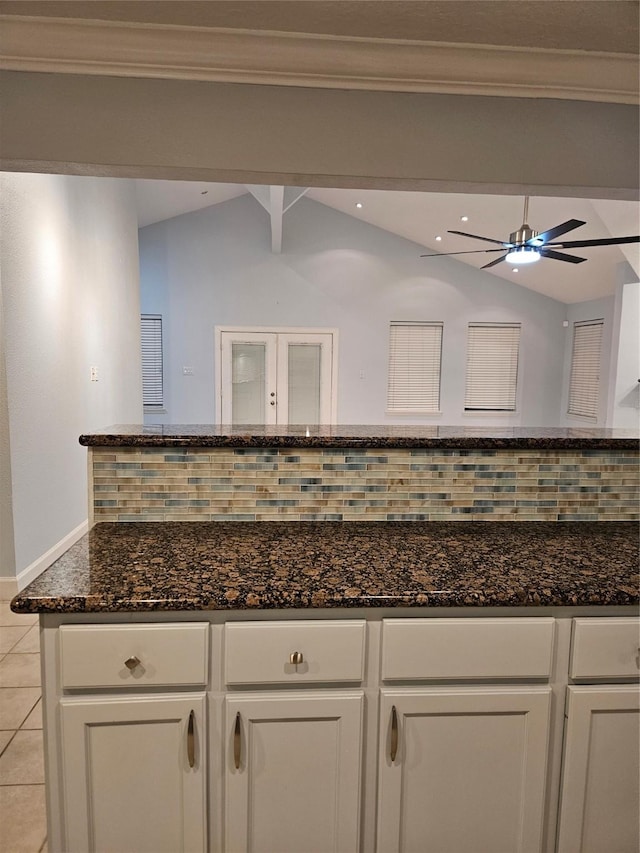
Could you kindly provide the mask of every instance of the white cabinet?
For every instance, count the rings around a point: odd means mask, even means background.
[[[385,619],[383,623],[382,676],[383,681],[409,681],[430,680],[453,681],[487,679],[548,679],[551,671],[555,620],[548,617],[526,618],[473,618]]]
[[[623,617],[522,616],[511,610],[509,616],[458,617],[390,616],[307,618],[288,619],[286,611],[252,620],[219,611],[198,622],[156,615],[136,622],[109,616],[88,623],[85,616],[44,617],[43,648],[50,851],[59,853],[391,853],[638,853],[640,843],[638,643],[640,619]]]
[[[64,820],[67,852],[74,853],[200,853],[205,849],[206,806],[205,801],[206,758],[205,739],[205,693],[178,696],[156,695],[152,697],[99,697],[63,699],[61,703],[62,761],[65,806]]]
[[[137,691],[149,688],[164,688],[205,687],[208,680],[208,655],[209,623],[197,623],[116,625],[63,625],[59,630],[61,681],[64,690],[85,690],[111,688]]]
[[[574,681],[583,683],[570,685],[567,690],[566,720],[557,853],[637,853],[640,848],[640,691],[637,681],[640,664],[640,620],[633,618],[606,619],[574,619],[570,673]],[[604,684],[603,681],[634,682]]]
[[[252,686],[263,690],[250,693],[227,692],[225,703],[225,792],[224,851],[230,853],[357,853],[360,830],[364,691],[360,689],[343,689],[346,681],[358,686],[364,679],[366,621],[351,619],[235,623],[225,625],[225,681],[228,688]]]
[[[635,853],[640,849],[640,693],[636,685],[609,685],[597,687],[569,686],[566,734],[558,846],[558,853]]]
[[[416,688],[382,691],[379,775],[378,853],[458,853],[522,853],[541,850],[550,695],[549,687],[521,687]]]
[[[423,853],[428,838],[428,853],[532,853],[541,849],[542,842],[550,716],[551,688],[543,684],[505,685],[486,683],[499,680],[540,681],[550,678],[555,621],[550,618],[460,619],[383,619],[382,678],[388,682],[404,682],[413,686],[381,689],[378,815],[378,853]]]
[[[278,685],[297,686],[308,683],[327,683],[362,682],[364,675],[366,624],[364,620],[326,620],[258,622],[227,624],[225,628],[225,683],[230,686],[253,685]]]
[[[637,681],[640,675],[640,618],[617,618],[587,619],[573,619],[570,677],[576,681]]]
[[[209,628],[208,622],[156,624],[62,625],[57,632],[60,745],[59,765],[63,791],[61,827],[50,833],[50,850],[68,853],[205,853],[207,828],[206,787],[208,758],[206,720]],[[48,785],[56,784],[52,767]]]
[[[360,818],[360,790],[363,696],[361,691],[291,693],[283,692],[228,697],[226,703],[225,853],[355,853],[358,849]]]

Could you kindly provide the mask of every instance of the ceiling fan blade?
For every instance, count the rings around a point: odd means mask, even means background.
[[[570,255],[552,250],[542,246],[540,253],[542,257],[569,262],[575,264],[585,262],[586,258],[579,257]]]
[[[511,244],[506,244],[502,241],[497,240],[463,232],[455,230],[451,230],[446,233],[449,233],[481,240],[497,244],[504,247]]]
[[[545,244],[545,249],[548,245],[560,248],[578,248],[582,247],[614,245],[633,243],[640,242],[640,236],[630,236],[628,237],[593,239],[595,240],[572,241]]]
[[[482,269],[486,269],[494,266],[503,261],[504,261],[507,256],[506,254],[499,258],[498,258],[483,266],[479,268]]]
[[[541,243],[546,244],[557,237],[583,225],[587,222],[575,219],[571,219],[555,227],[542,232],[526,241],[526,244],[535,246]]]
[[[443,257],[455,255],[467,254],[484,253],[488,253],[499,252],[504,250],[504,246],[500,247],[502,248],[496,249],[474,250],[457,251],[459,252],[442,253],[426,254],[420,255],[420,257]]]

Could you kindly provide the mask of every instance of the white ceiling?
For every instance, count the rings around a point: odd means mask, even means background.
[[[346,189],[309,188],[306,197],[414,242],[416,255],[426,252],[453,252],[492,248],[490,244],[446,232],[456,230],[504,241],[522,224],[523,198],[514,196],[478,195]],[[484,275],[495,275],[566,303],[579,302],[612,294],[615,288],[617,265],[626,260],[640,276],[640,243],[627,246],[596,247],[566,251],[588,259],[585,263],[573,264],[546,259],[515,272],[506,262],[484,271]],[[564,236],[568,239],[592,239],[639,234],[639,206],[636,202],[546,197],[534,197],[530,199],[528,223],[535,231],[542,231],[572,218],[584,220],[586,224]],[[244,185],[173,181],[137,180],[136,184],[139,227],[223,202],[248,192]],[[499,255],[479,253],[455,256],[453,260],[480,268]],[[423,258],[425,276],[446,276],[448,267],[440,258]],[[283,252],[286,252],[286,212],[283,221]]]

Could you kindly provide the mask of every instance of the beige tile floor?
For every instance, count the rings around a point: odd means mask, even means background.
[[[0,853],[40,853],[47,850],[46,833],[39,641],[37,617],[14,614],[10,610],[8,600],[0,600]]]

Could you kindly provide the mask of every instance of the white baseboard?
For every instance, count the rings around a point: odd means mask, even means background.
[[[57,559],[76,542],[88,531],[88,521],[85,520],[51,548],[28,566],[18,574],[14,583],[17,583],[17,589],[22,590]]]
[[[17,580],[14,578],[4,577],[0,577],[0,601],[12,599],[18,592]]]

